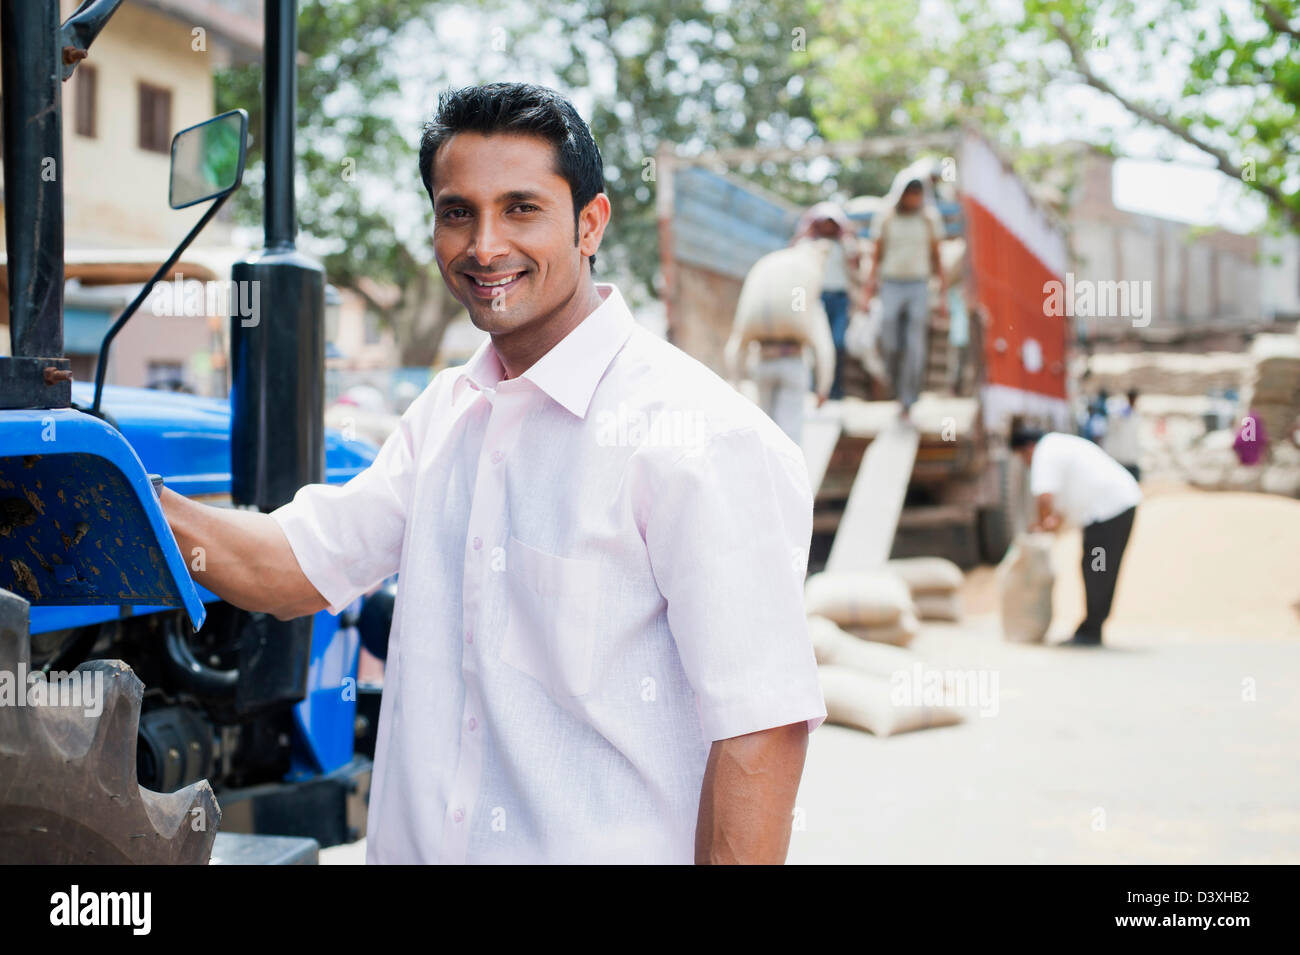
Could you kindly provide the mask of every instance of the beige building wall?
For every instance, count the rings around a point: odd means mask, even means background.
[[[139,148],[139,84],[143,82],[171,91],[171,134],[213,116],[215,98],[213,74],[216,43],[205,33],[201,36],[206,50],[195,50],[194,27],[127,0],[91,47],[87,62],[96,68],[98,105],[96,137],[88,138],[75,133],[77,85],[76,75],[64,85],[64,180],[66,245],[70,248],[173,247],[201,216],[202,206],[173,212],[168,205],[169,155]],[[196,244],[219,245],[229,240],[229,225],[214,221],[199,238]],[[63,0],[65,18],[77,7],[75,0]]]
[[[215,111],[214,70],[231,59],[233,47],[213,27],[237,28],[244,41],[239,55],[256,55],[246,44],[260,35],[260,21],[241,8],[230,11],[228,25],[211,20],[220,11],[212,2],[126,0],[96,39],[85,62],[95,70],[95,135],[79,135],[76,126],[78,97],[85,94],[76,74],[62,85],[65,246],[66,251],[151,250],[159,264],[204,213],[205,205],[174,211],[168,205],[170,154],[140,148],[140,84],[145,83],[171,92],[170,135],[211,117]],[[212,328],[214,321],[224,328],[227,316],[153,316],[147,301],[114,342],[107,381],[137,387],[148,384],[150,365],[181,364],[184,383],[203,394],[225,394],[224,336]],[[224,250],[231,242],[230,217],[224,212],[206,227],[191,247],[191,256],[205,249]],[[0,354],[9,351],[7,302],[0,319]],[[125,287],[116,302],[105,296],[113,316],[132,295],[135,288]],[[79,7],[79,0],[59,0],[63,20]],[[87,368],[86,355],[72,355],[75,369]]]
[[[1131,281],[1150,282],[1153,311],[1149,328],[1155,332],[1175,333],[1247,326],[1262,320],[1264,310],[1261,292],[1264,281],[1258,238],[1219,230],[1199,230],[1180,222],[1117,210],[1111,192],[1112,159],[1087,150],[1069,214],[1072,258],[1071,268],[1076,278],[1098,282]],[[1131,321],[1114,318],[1088,318],[1084,323],[1090,337],[1101,339],[1132,337]]]

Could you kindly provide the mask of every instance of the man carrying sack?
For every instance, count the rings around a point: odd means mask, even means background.
[[[759,355],[752,376],[758,389],[758,404],[797,445],[801,439],[805,400],[809,390],[809,371],[804,357],[806,347],[813,351],[815,370],[815,390],[818,407],[825,401],[831,387],[836,359],[829,323],[820,296],[825,264],[834,240],[821,239],[804,242],[766,254],[753,265],[747,275],[739,297],[733,329],[725,349],[726,374],[733,383],[742,378],[750,346],[757,343]]]

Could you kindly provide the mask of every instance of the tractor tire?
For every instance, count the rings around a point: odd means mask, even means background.
[[[86,686],[103,688],[91,703],[83,696],[82,705],[64,706],[29,700],[25,675],[31,657],[27,601],[0,589],[0,678],[10,680],[13,693],[0,704],[0,864],[208,864],[221,815],[211,785],[204,780],[167,795],[144,789],[137,784],[136,752],[143,683],[122,661],[93,660],[74,670]]]

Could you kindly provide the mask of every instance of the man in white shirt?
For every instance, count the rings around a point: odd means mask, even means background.
[[[1078,646],[1099,646],[1102,641],[1102,625],[1109,615],[1122,559],[1142,495],[1135,478],[1095,443],[1073,435],[1020,428],[1013,430],[1010,445],[1029,468],[1031,492],[1036,500],[1038,519],[1032,530],[1057,530],[1065,520],[1083,527],[1082,567],[1086,599],[1086,615],[1068,644]]]
[[[765,414],[701,364],[638,326],[615,288],[592,281],[593,260],[610,217],[598,149],[573,106],[552,90],[526,84],[493,84],[445,92],[421,143],[420,170],[435,211],[434,251],[444,281],[490,338],[465,365],[443,370],[411,405],[372,466],[343,487],[309,486],[271,515],[208,508],[164,490],[163,505],[183,550],[200,541],[208,553],[199,581],[235,605],[287,617],[341,608],[393,572],[400,572],[377,741],[368,830],[369,862],[783,862],[809,733],[826,717],[802,603],[813,497],[801,452]]]

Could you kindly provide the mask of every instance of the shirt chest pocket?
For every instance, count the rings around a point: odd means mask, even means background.
[[[510,537],[507,542],[506,565],[507,619],[500,660],[536,679],[556,698],[580,696],[590,691],[596,623],[596,562],[550,555]]]

